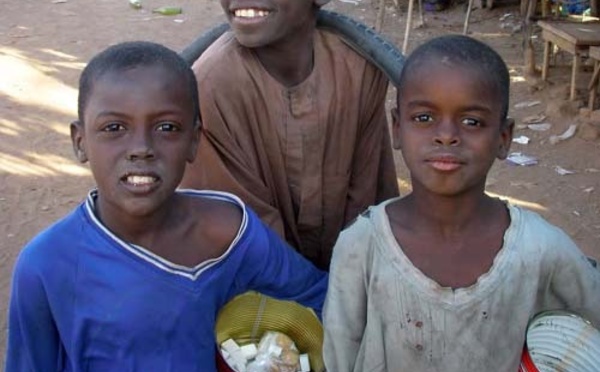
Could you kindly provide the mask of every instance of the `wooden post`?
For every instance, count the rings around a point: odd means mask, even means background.
[[[574,101],[576,96],[576,89],[577,75],[579,68],[580,61],[580,57],[578,53],[576,52],[573,56],[572,74],[571,79],[570,100],[570,101]]]
[[[383,31],[383,27],[385,15],[385,6],[386,0],[379,0],[379,7],[375,25],[375,30],[380,33],[384,32]]]
[[[406,55],[408,44],[408,40],[410,32],[412,20],[412,15],[414,3],[414,0],[409,0],[406,28],[402,50],[402,54]]]
[[[588,106],[591,112],[595,107],[595,101],[599,84],[600,76],[600,61],[595,61],[594,73],[590,82],[588,86],[589,94],[589,101]]]
[[[548,71],[549,59],[550,55],[550,51],[552,47],[552,43],[548,41],[545,41],[544,46],[543,60],[542,71],[542,80],[546,80],[547,79]]]
[[[523,44],[524,60],[526,68],[526,73],[531,76],[535,75],[536,71],[535,53],[534,52],[532,39],[533,30],[535,25],[532,18],[535,14],[537,5],[537,0],[522,0],[521,5],[521,9]]]
[[[542,18],[547,18],[548,14],[547,15],[549,7],[548,0],[542,0],[541,2],[542,10],[541,8]],[[538,0],[533,0],[536,1]]]
[[[469,0],[465,19],[464,23],[463,32],[464,35],[467,35],[469,23],[470,16],[473,5],[474,0]]]
[[[596,17],[600,16],[599,10],[600,12],[599,6],[600,0],[590,0],[590,14],[592,17]]]

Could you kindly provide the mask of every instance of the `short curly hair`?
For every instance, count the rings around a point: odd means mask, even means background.
[[[463,66],[478,72],[485,76],[496,90],[497,95],[501,101],[501,115],[503,120],[507,118],[509,102],[510,76],[506,64],[500,55],[488,45],[471,37],[460,35],[447,35],[431,39],[418,47],[409,55],[401,72],[398,91],[398,100],[400,99],[403,83],[421,66],[433,58],[441,57],[456,65]]]
[[[197,80],[190,66],[174,51],[160,44],[143,41],[131,41],[113,45],[93,57],[84,69],[79,80],[78,113],[79,121],[83,124],[84,112],[95,81],[107,73],[126,70],[141,66],[162,66],[171,71],[186,82],[193,101],[194,117],[199,119],[199,104]]]

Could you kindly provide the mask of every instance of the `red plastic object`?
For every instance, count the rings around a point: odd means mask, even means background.
[[[217,349],[216,352],[216,361],[217,371],[220,372],[235,372],[234,370],[230,368],[228,364],[226,363],[221,354]]]
[[[539,372],[539,371],[535,365],[528,351],[527,345],[525,345],[523,349],[523,351],[521,359],[521,363],[519,368],[519,372]]]

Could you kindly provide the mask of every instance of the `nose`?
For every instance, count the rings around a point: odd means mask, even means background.
[[[457,124],[450,118],[445,118],[436,124],[435,131],[434,135],[433,140],[436,145],[449,146],[456,146],[460,143],[459,128]]]
[[[127,159],[132,161],[139,160],[146,160],[154,158],[154,154],[152,136],[144,130],[139,130],[132,132],[131,136],[131,140],[128,147],[127,152]]]

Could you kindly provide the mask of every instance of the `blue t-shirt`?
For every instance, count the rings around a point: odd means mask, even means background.
[[[281,240],[269,229],[234,195],[218,192],[181,190],[192,197],[217,198],[237,205],[244,211],[239,233],[223,255],[190,268],[174,264],[141,247],[127,243],[110,232],[93,214],[96,192],[91,192],[88,199],[67,216],[35,237],[22,251],[15,266],[9,314],[9,329],[6,371],[120,371],[175,371],[180,372],[215,371],[215,323],[218,310],[233,297],[249,290],[254,290],[282,299],[293,300],[310,307],[320,314],[326,291],[327,274],[318,270]]]

